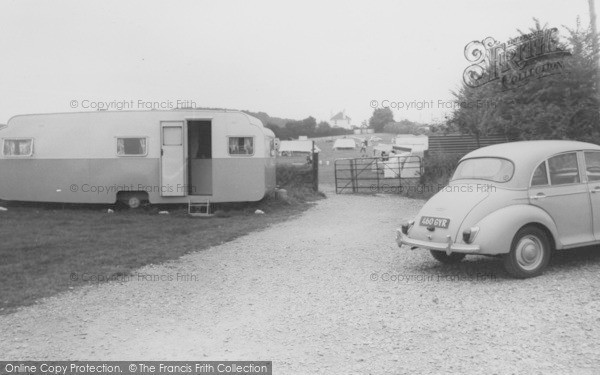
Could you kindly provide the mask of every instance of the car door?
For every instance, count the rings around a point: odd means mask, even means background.
[[[595,240],[600,240],[600,152],[596,151],[587,151],[584,153],[585,159],[585,167],[588,189],[590,193],[590,201],[592,210],[593,222],[593,232]]]
[[[595,240],[592,228],[592,211],[587,184],[582,181],[580,165],[583,161],[578,158],[577,152],[570,152],[556,155],[541,163],[536,169],[532,178],[529,196],[531,204],[539,207],[548,213],[555,222],[560,240],[564,246],[570,246],[592,242]]]

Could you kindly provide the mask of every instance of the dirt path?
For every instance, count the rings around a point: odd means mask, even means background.
[[[272,360],[275,374],[496,373],[597,373],[600,365],[600,257],[595,254],[564,258],[541,277],[523,281],[508,279],[497,260],[478,256],[453,267],[438,265],[427,253],[396,248],[393,232],[402,217],[412,216],[423,203],[395,196],[330,196],[298,218],[161,266],[144,267],[128,282],[85,287],[0,318],[0,352],[5,359],[156,360]],[[164,279],[151,282],[151,276]]]

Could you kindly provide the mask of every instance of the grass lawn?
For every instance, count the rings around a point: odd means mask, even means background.
[[[187,216],[187,206],[151,207],[134,210],[125,209],[107,213],[112,206],[93,205],[77,206],[16,204],[0,201],[0,206],[7,207],[9,211],[0,211],[0,315],[12,312],[16,307],[33,304],[39,299],[82,285],[90,285],[90,275],[99,275],[107,279],[131,274],[133,270],[147,264],[154,264],[177,258],[187,253],[202,250],[228,241],[253,231],[260,230],[294,216],[308,209],[311,204],[297,201],[290,203],[273,200],[266,200],[258,203],[238,205],[229,211],[224,211],[226,217],[200,218]],[[265,215],[253,214],[257,208],[265,211]],[[159,210],[167,210],[171,213],[167,215],[158,214]]]

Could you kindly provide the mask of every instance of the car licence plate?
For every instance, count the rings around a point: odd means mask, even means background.
[[[447,229],[449,225],[450,219],[444,218],[431,217],[427,216],[423,216],[420,221],[420,225],[423,226],[432,226],[434,227]]]

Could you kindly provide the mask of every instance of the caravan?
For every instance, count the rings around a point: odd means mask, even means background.
[[[275,137],[272,131],[264,127],[261,121],[242,112],[191,110],[165,111],[115,111],[22,115],[11,118],[6,127],[0,128],[0,200],[78,203],[113,203],[121,201],[135,208],[145,201],[152,203],[230,202],[257,201],[263,198],[267,192],[275,188]]]

